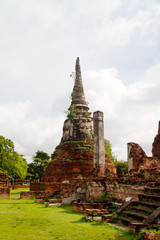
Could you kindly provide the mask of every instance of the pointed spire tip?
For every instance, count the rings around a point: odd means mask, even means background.
[[[77,57],[76,62],[76,63],[75,67],[76,75],[78,74],[82,75],[81,74],[80,72],[81,72],[80,68],[80,64],[79,57]],[[79,77],[81,77],[80,75]]]
[[[79,63],[80,61],[79,56],[78,58],[77,56],[76,62],[76,66],[81,64]]]

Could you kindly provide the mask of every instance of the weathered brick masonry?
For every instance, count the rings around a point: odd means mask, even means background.
[[[8,187],[9,182],[7,174],[0,172],[0,198],[10,198],[10,190],[9,185]]]
[[[42,183],[31,183],[30,188],[31,192],[25,193],[21,193],[21,197],[29,197],[29,195],[33,196],[34,194],[39,197],[39,191],[43,192],[47,195],[49,190],[52,196],[56,191],[61,191],[61,196],[65,196],[70,194],[75,191],[82,184],[81,181],[85,182],[86,179],[92,179],[95,175],[95,169],[93,163],[93,121],[91,114],[87,111],[89,110],[88,105],[86,102],[83,87],[80,67],[79,58],[77,58],[76,65],[76,76],[74,85],[73,89],[71,105],[68,113],[67,118],[64,122],[63,133],[60,144],[56,147],[54,152],[52,155],[51,161],[46,169],[46,171],[42,178]],[[116,169],[114,165],[110,160],[107,154],[104,158],[103,168],[107,171],[102,173],[104,174],[108,173],[116,174]],[[79,197],[80,193],[76,192],[76,196]]]

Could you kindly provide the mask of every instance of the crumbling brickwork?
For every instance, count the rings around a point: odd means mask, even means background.
[[[10,198],[10,190],[9,185],[8,187],[9,182],[7,174],[6,174],[2,172],[0,172],[0,198]]]
[[[160,159],[160,122],[159,120],[158,133],[154,139],[154,141],[152,145],[152,156],[154,157],[158,157],[156,158]]]
[[[158,133],[156,136],[152,145],[152,156],[154,157],[148,157],[145,153],[144,151],[138,144],[131,142],[127,144],[128,156],[128,170],[131,171],[140,172],[144,170],[151,169],[155,169],[160,168],[160,121],[159,124]]]
[[[92,143],[91,141],[86,143],[82,142],[69,142],[63,143],[56,147],[56,148],[52,156],[52,160],[50,164],[48,166],[45,173],[42,178],[43,183],[44,182],[60,182],[72,179],[73,178],[79,178],[83,177],[87,175],[93,171],[93,141]]]
[[[144,164],[143,163],[143,158],[146,158],[147,156],[143,150],[138,144],[131,142],[127,144],[128,152],[128,166],[129,166],[128,170],[134,169],[138,169],[140,165]]]

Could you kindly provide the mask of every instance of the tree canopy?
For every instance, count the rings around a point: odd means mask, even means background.
[[[118,161],[116,156],[114,154],[112,150],[112,147],[110,141],[109,141],[105,139],[105,154],[109,156],[110,159],[114,164],[117,170],[118,175],[119,174],[123,172],[126,173],[128,172],[128,163],[122,160],[120,161]]]
[[[28,167],[26,162],[22,155],[18,154],[14,149],[14,145],[13,141],[2,136],[0,136],[0,169],[4,171],[7,171],[8,176],[10,180],[14,180],[16,178],[24,179],[26,176]]]
[[[112,150],[112,148],[111,144],[109,140],[106,139],[104,140],[105,144],[105,154],[109,156],[110,160],[114,163],[116,160],[117,162],[117,158],[114,154]]]
[[[29,169],[28,167],[28,175],[27,173],[28,178],[30,178],[34,180],[35,179],[39,179],[41,182],[42,175],[43,175],[48,164],[50,159],[50,156],[46,153],[42,151],[37,151],[35,155],[34,157],[33,155],[33,162],[29,164],[28,165]]]

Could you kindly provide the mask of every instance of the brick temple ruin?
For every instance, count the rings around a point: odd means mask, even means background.
[[[0,198],[10,198],[10,193],[9,182],[7,174],[3,172],[0,172]]]
[[[131,142],[127,144],[128,156],[128,170],[133,173],[139,173],[143,171],[147,171],[149,169],[158,169],[160,168],[160,122],[159,120],[158,129],[158,133],[154,139],[154,141],[152,145],[152,157],[148,157],[142,148],[138,144]]]
[[[21,192],[21,198],[28,198],[35,197],[37,201],[47,201],[50,203],[54,202],[71,203],[75,211],[81,211],[86,213],[85,218],[90,220],[94,220],[94,215],[97,214],[97,219],[101,219],[107,222],[120,221],[128,225],[136,234],[141,228],[148,227],[160,226],[160,121],[157,134],[152,145],[152,157],[148,157],[143,150],[138,144],[131,142],[127,144],[128,154],[128,173],[117,175],[115,165],[110,161],[109,156],[105,155],[104,146],[103,119],[103,113],[99,111],[95,112],[92,117],[85,99],[80,67],[79,58],[77,58],[75,70],[76,73],[74,86],[72,95],[72,99],[67,118],[64,123],[63,130],[63,134],[60,143],[55,149],[52,155],[51,161],[48,166],[45,173],[42,178],[42,182],[38,183],[31,183],[29,192]],[[109,215],[108,210],[110,205],[121,206],[116,213],[116,215]]]
[[[64,122],[63,133],[60,144],[56,148],[52,155],[51,160],[42,179],[42,183],[32,183],[30,186],[30,192],[21,193],[21,197],[33,197],[45,199],[59,192],[62,196],[64,191],[69,194],[74,193],[76,189],[83,185],[86,187],[84,181],[89,181],[96,175],[102,174],[104,175],[108,173],[112,174],[116,174],[116,169],[114,165],[110,160],[108,155],[105,155],[104,146],[104,137],[102,137],[103,129],[103,114],[99,110],[94,114],[94,118],[92,118],[89,109],[88,105],[86,101],[83,86],[79,59],[78,57],[76,61],[75,72],[75,80],[72,95],[72,100],[69,109],[67,118]],[[94,146],[94,139],[97,134],[98,138],[95,140],[99,146],[103,145],[102,149],[97,148],[96,153],[93,151]],[[98,124],[98,128],[92,126]],[[95,135],[93,131],[98,131]]]

